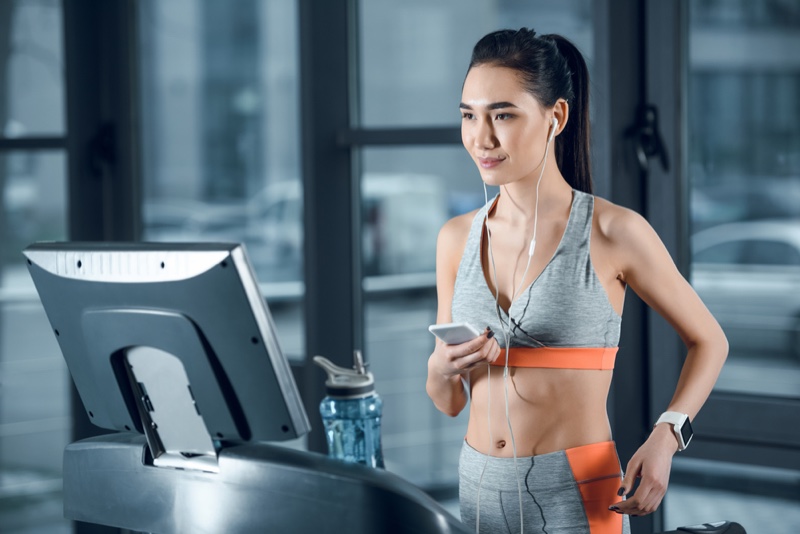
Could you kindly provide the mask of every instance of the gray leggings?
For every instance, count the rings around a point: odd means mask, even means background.
[[[613,442],[606,442],[530,457],[518,457],[516,464],[513,458],[488,457],[472,448],[465,440],[461,452],[459,464],[459,492],[461,519],[469,528],[476,529],[478,512],[478,493],[480,485],[480,533],[520,533],[519,495],[517,481],[518,469],[522,498],[524,534],[630,534],[629,518],[608,510],[608,506],[621,499],[616,495],[621,482],[621,469]]]

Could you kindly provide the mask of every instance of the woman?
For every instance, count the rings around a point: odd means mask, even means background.
[[[629,532],[627,516],[652,513],[659,505],[667,488],[672,456],[682,445],[675,429],[682,426],[685,442],[689,426],[682,419],[693,419],[711,391],[727,355],[727,342],[722,330],[673,263],[658,236],[640,215],[592,195],[589,157],[588,72],[580,51],[560,35],[537,35],[526,28],[493,32],[476,43],[462,92],[462,140],[486,184],[500,187],[500,194],[479,210],[451,219],[441,228],[437,243],[438,323],[465,322],[486,330],[472,341],[450,346],[438,340],[428,363],[427,392],[439,410],[454,417],[471,401],[468,426],[459,464],[462,521],[485,532],[583,532],[592,534]],[[689,352],[668,412],[628,463],[623,479],[605,408],[618,344],[625,289],[629,286],[648,304],[668,320],[685,342]],[[639,488],[631,493],[636,477],[641,477]]]

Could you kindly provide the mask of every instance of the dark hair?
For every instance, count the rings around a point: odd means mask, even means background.
[[[537,36],[534,30],[523,28],[517,30],[499,30],[486,35],[473,48],[469,69],[479,65],[488,64],[516,70],[526,89],[545,107],[553,107],[559,98],[565,99],[569,105],[570,115],[566,127],[555,141],[555,155],[558,166],[568,183],[574,188],[592,194],[590,154],[588,71],[584,58],[578,49],[567,38],[554,34]]]

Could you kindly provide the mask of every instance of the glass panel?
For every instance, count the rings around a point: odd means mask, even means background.
[[[592,55],[591,0],[573,0],[554,2],[543,0],[499,0],[491,2],[480,0],[450,0],[435,2],[416,0],[400,2],[392,0],[371,0],[360,3],[359,40],[360,44],[361,124],[365,126],[388,126],[457,125],[459,121],[458,103],[472,48],[479,38],[491,31],[501,28],[531,27],[541,33],[558,33],[570,38],[583,53],[591,69]]]
[[[64,519],[61,498],[62,453],[69,440],[70,419],[69,380],[65,363],[28,273],[21,250],[35,240],[66,240],[66,217],[65,156],[59,152],[16,152],[0,156],[0,277],[0,439],[0,525],[12,532],[17,528],[39,528],[41,532],[69,532],[69,523]]]
[[[144,0],[139,2],[144,186],[143,239],[153,241],[231,241],[244,243],[276,320],[284,351],[291,358],[303,358],[302,267],[302,193],[299,154],[299,62],[296,3],[292,0],[269,1],[243,0],[239,2],[179,0],[167,2]]]
[[[375,291],[368,293],[365,304],[366,354],[370,363],[370,370],[376,378],[376,388],[384,402],[382,438],[386,468],[424,488],[433,488],[456,483],[458,458],[467,422],[467,409],[453,419],[436,410],[425,391],[427,358],[433,349],[433,336],[427,332],[427,326],[436,322],[436,291],[431,287],[401,294]]]
[[[483,191],[479,177],[469,156],[461,147],[415,147],[411,148],[368,148],[363,150],[362,203],[362,254],[364,265],[366,355],[376,379],[376,388],[384,400],[383,435],[384,456],[387,468],[424,487],[455,483],[459,447],[463,438],[467,415],[466,411],[454,419],[437,411],[425,392],[427,355],[433,350],[433,338],[426,328],[436,320],[435,263],[436,238],[440,227],[452,215],[468,211],[483,203]]]
[[[435,267],[435,244],[440,227],[451,216],[469,211],[484,203],[484,195],[481,180],[468,154],[462,147],[416,147],[412,148],[369,148],[362,151],[364,173],[361,180],[362,213],[362,247],[363,267],[367,285],[380,282],[374,277],[390,275],[411,275],[430,274],[425,283],[432,286]]]
[[[64,74],[61,0],[40,0],[35,2],[22,0],[7,0],[0,3],[0,137],[18,137],[42,135],[64,135]]]
[[[723,2],[704,0],[690,3],[689,159],[690,163],[692,248],[693,252],[692,281],[699,295],[722,325],[730,341],[730,356],[717,385],[717,390],[797,397],[800,393],[800,122],[800,61],[794,51],[800,48],[800,4],[776,0]]]

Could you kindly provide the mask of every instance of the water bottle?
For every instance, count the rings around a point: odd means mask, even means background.
[[[354,351],[354,369],[348,369],[337,366],[322,356],[314,356],[313,361],[322,367],[329,374],[326,382],[327,396],[321,401],[320,410],[326,433],[329,456],[349,462],[362,464],[373,467],[384,468],[384,464],[381,443],[381,428],[382,400],[375,391],[373,375],[366,371],[360,351]]]

